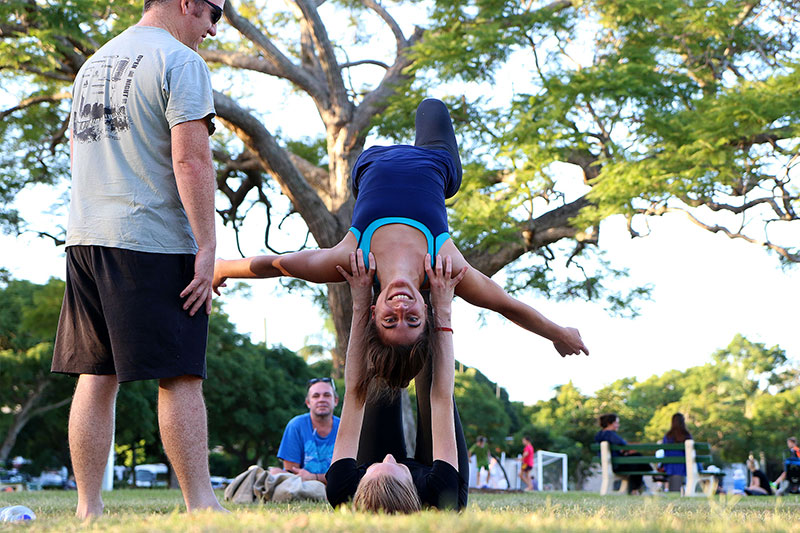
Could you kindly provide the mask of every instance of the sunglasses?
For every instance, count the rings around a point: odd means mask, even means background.
[[[202,0],[211,8],[211,20],[212,24],[217,24],[221,18],[223,14],[223,10],[217,5],[208,0]]]
[[[327,383],[331,385],[335,392],[335,383],[332,378],[328,377],[324,377],[322,378],[313,378],[308,380],[307,385],[307,389],[308,389],[313,385],[319,382]]]

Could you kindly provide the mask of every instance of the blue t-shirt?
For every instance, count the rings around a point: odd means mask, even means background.
[[[330,466],[336,437],[340,420],[338,416],[333,416],[333,426],[331,432],[324,438],[317,434],[313,427],[310,412],[294,417],[286,426],[278,452],[278,459],[298,463],[300,467],[314,474],[325,474]]]

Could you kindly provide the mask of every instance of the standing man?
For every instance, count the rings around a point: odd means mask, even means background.
[[[162,443],[180,484],[188,511],[204,509],[223,510],[211,488],[208,463],[207,423],[201,383],[206,376],[205,353],[215,253],[214,170],[209,143],[215,113],[209,69],[196,51],[205,36],[215,36],[225,0],[145,0],[142,19],[99,49],[81,68],[74,83],[71,122],[72,191],[67,237],[67,283],[55,345],[52,371],[79,376],[69,417],[69,443],[78,492],[77,517],[84,518],[102,514],[101,482],[113,436],[115,403],[119,382],[159,379],[158,414]]]
[[[533,491],[534,489],[532,475],[534,464],[534,449],[530,437],[526,435],[523,437],[522,441],[524,445],[521,468],[519,475],[520,479],[526,484],[524,490],[529,491]]]
[[[315,480],[326,483],[325,474],[330,466],[340,419],[332,413],[339,400],[333,380],[329,378],[315,378],[308,381],[305,404],[309,409],[309,413],[296,416],[286,426],[278,452],[278,458],[282,460],[284,470],[300,475],[304,481]]]

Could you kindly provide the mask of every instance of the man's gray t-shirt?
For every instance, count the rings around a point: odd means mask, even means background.
[[[215,115],[209,69],[201,57],[161,28],[134,25],[101,47],[80,69],[74,85],[71,119],[72,138],[72,190],[66,245],[93,245],[159,253],[197,253],[197,246],[179,196],[171,158],[171,128],[181,123]]]

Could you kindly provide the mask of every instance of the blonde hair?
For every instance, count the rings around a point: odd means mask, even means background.
[[[376,512],[382,511],[388,514],[410,514],[421,510],[421,501],[412,480],[402,481],[395,477],[387,474],[379,474],[374,477],[361,481],[358,486],[353,499],[353,505],[356,510]]]

